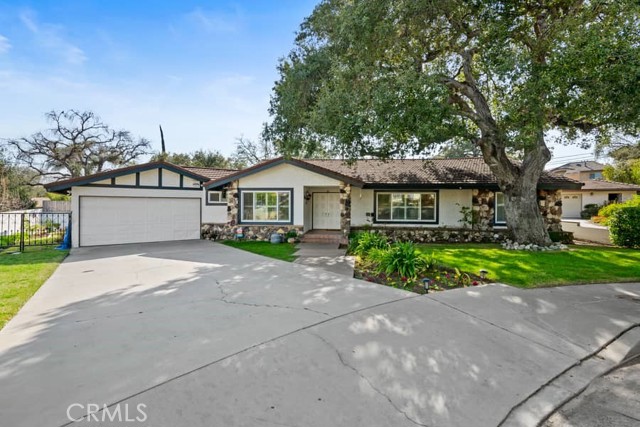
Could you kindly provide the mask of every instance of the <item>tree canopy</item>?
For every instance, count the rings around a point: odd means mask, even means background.
[[[51,111],[45,115],[51,126],[48,130],[36,132],[32,136],[7,140],[7,145],[13,152],[17,163],[34,172],[34,180],[30,183],[38,184],[44,181],[89,175],[109,168],[127,165],[133,162],[141,156],[148,153],[150,142],[143,138],[134,138],[129,131],[113,129],[103,122],[95,113],[88,111],[67,110],[67,111]]]
[[[549,242],[536,207],[535,185],[551,155],[546,143],[551,129],[564,144],[582,142],[587,138],[604,141],[617,133],[636,135],[640,130],[640,7],[636,0],[604,1],[568,0],[525,1],[517,0],[411,0],[323,0],[302,24],[293,50],[279,65],[280,78],[275,85],[270,108],[271,119],[263,134],[283,152],[293,156],[325,147],[348,159],[370,156],[378,157],[425,156],[444,144],[469,142],[478,147],[506,196],[507,222],[518,241]],[[522,161],[515,162],[509,154],[516,153]]]

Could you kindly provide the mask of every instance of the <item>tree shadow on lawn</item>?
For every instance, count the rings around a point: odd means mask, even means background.
[[[618,249],[601,251],[597,249],[572,248],[568,251],[550,252],[509,251],[496,248],[487,253],[481,249],[476,250],[465,248],[459,250],[447,248],[442,256],[435,246],[433,251],[445,265],[466,270],[474,270],[485,269],[489,271],[489,277],[493,280],[523,287],[548,286],[566,284],[578,284],[640,280],[640,251]],[[422,247],[423,252],[428,252],[430,247]]]

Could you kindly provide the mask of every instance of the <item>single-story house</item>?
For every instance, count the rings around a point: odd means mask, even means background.
[[[232,239],[240,232],[245,238],[267,240],[272,232],[294,230],[299,234],[330,233],[344,237],[354,229],[376,229],[393,237],[421,241],[496,241],[504,238],[506,233],[504,198],[491,171],[481,158],[437,159],[360,160],[351,165],[338,160],[274,158],[242,170],[183,167],[164,162],[153,162],[51,183],[44,186],[51,192],[72,193],[72,247],[204,238]],[[539,206],[549,230],[561,231],[562,191],[579,191],[581,183],[565,177],[544,173],[538,184]]]

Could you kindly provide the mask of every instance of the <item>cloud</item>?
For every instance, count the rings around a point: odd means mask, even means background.
[[[9,39],[5,37],[0,34],[0,54],[3,54],[9,51],[11,48],[12,47],[10,43],[9,44]]]
[[[229,13],[210,11],[206,11],[198,7],[185,15],[188,21],[204,31],[210,33],[234,33],[239,31],[242,23],[241,17],[239,12]]]
[[[56,55],[61,57],[65,61],[70,64],[79,65],[85,62],[87,58],[83,50],[66,40],[61,34],[64,29],[62,26],[45,23],[39,23],[35,15],[31,10],[21,12],[19,17],[24,26],[35,36],[37,42],[44,48]]]

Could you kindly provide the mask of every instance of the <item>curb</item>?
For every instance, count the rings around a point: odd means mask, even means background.
[[[539,426],[546,421],[559,409],[584,391],[594,379],[609,373],[621,365],[640,356],[640,353],[631,353],[640,341],[640,324],[634,324],[623,331],[594,352],[581,359],[551,379],[514,407],[498,425],[503,426],[528,426],[532,427]]]

